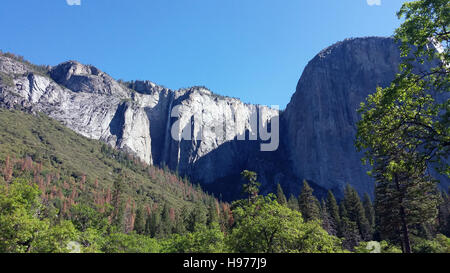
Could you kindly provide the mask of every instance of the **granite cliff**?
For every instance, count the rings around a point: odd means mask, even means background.
[[[298,83],[296,91],[286,109],[285,114],[287,144],[289,149],[294,171],[296,175],[315,182],[321,186],[330,189],[342,189],[346,183],[350,183],[360,192],[372,192],[373,182],[366,173],[368,169],[361,165],[361,154],[357,152],[354,145],[356,133],[356,123],[359,118],[357,110],[368,95],[374,92],[377,86],[385,87],[389,85],[397,72],[400,61],[400,53],[394,39],[372,37],[360,39],[349,39],[325,49],[312,59],[306,67]]]
[[[203,87],[171,90],[148,81],[119,82],[97,68],[74,61],[69,61],[53,67],[38,67],[8,54],[0,55],[0,106],[10,108],[18,108],[30,111],[40,111],[61,122],[71,129],[89,138],[101,140],[113,146],[136,155],[146,163],[164,166],[203,184],[205,188],[227,199],[239,198],[240,187],[239,174],[243,169],[252,169],[259,173],[263,193],[274,191],[276,183],[281,183],[286,191],[297,194],[301,186],[301,179],[309,180],[319,195],[331,188],[339,197],[346,182],[352,185],[361,193],[373,191],[373,180],[366,174],[367,168],[360,163],[361,156],[354,147],[359,104],[378,86],[387,86],[396,75],[400,59],[400,51],[392,38],[369,37],[345,40],[325,49],[312,59],[306,67],[298,83],[296,91],[284,112],[258,105],[245,104],[238,99],[220,96]],[[260,130],[273,125],[272,118],[280,118],[280,145],[276,151],[261,152]],[[181,140],[173,137],[186,134],[193,137]],[[447,178],[443,184],[450,184]],[[255,124],[254,119],[262,121]],[[197,137],[201,128],[201,137]]]
[[[146,163],[165,166],[204,184],[211,184],[226,177],[237,176],[256,155],[260,148],[258,139],[252,140],[258,133],[259,125],[251,122],[253,117],[263,119],[262,125],[279,115],[279,111],[263,106],[246,104],[237,99],[217,95],[203,87],[195,87],[177,90],[171,90],[147,81],[137,81],[129,83],[119,82],[97,68],[74,61],[69,61],[53,67],[39,67],[32,65],[9,54],[0,56],[0,103],[3,107],[42,112],[59,121],[71,129],[89,138],[100,140],[137,156]],[[174,139],[172,135],[183,135],[187,127],[192,127],[192,139]],[[194,138],[196,132],[201,129],[202,133],[201,137]],[[224,198],[232,198],[227,193]],[[238,137],[245,140],[237,141]],[[176,107],[179,111],[174,113]]]

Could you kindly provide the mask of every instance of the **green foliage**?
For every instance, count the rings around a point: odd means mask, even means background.
[[[442,192],[440,200],[440,202],[438,210],[438,231],[443,234],[447,236],[450,236],[450,200],[448,195],[446,192]]]
[[[251,253],[317,252],[332,252],[339,251],[339,239],[329,235],[321,227],[319,222],[304,223],[300,213],[279,204],[274,199],[273,194],[266,197],[259,197],[252,203],[238,207],[233,211],[236,216],[237,222],[231,233],[226,239],[227,244],[231,250],[238,252]]]
[[[405,22],[396,31],[395,37],[401,42],[401,49],[404,60],[401,65],[401,70],[391,85],[383,89],[379,88],[362,103],[359,111],[363,117],[358,123],[357,148],[365,151],[365,158],[373,167],[371,173],[377,181],[376,204],[381,235],[387,238],[397,237],[401,234],[402,247],[405,252],[411,252],[410,237],[410,229],[419,226],[425,226],[436,217],[436,203],[435,182],[429,175],[429,167],[431,163],[439,163],[439,169],[443,174],[450,175],[448,161],[450,137],[450,101],[447,96],[450,89],[449,80],[449,31],[450,25],[448,0],[421,0],[404,3],[397,16],[405,18]],[[425,64],[421,69],[414,68],[419,64]],[[439,51],[435,49],[442,46]]]
[[[106,241],[101,250],[106,253],[156,253],[160,252],[160,246],[157,240],[147,236],[141,235],[134,233],[127,234],[121,233],[113,233],[106,238]]]
[[[57,122],[39,114],[34,116],[15,111],[0,109],[0,183],[1,187],[0,236],[0,252],[137,252],[158,252],[153,243],[163,239],[173,233],[185,234],[187,225],[212,225],[220,218],[228,228],[232,225],[232,215],[228,205],[203,192],[200,187],[191,185],[187,180],[155,167],[146,165],[132,157],[103,144],[80,136],[62,126]],[[192,215],[189,224],[185,215]],[[138,242],[145,242],[141,247]]]
[[[365,216],[368,221],[369,227],[368,232],[373,235],[375,231],[375,211],[372,203],[370,198],[368,194],[366,193],[363,198],[363,205],[365,213]]]
[[[136,212],[136,216],[134,226],[134,231],[138,234],[144,234],[145,232],[145,228],[146,218],[144,210],[141,205],[137,210]]]
[[[341,228],[340,230],[341,224],[341,218],[339,214],[339,208],[337,204],[337,202],[334,195],[331,191],[328,191],[326,202],[326,205],[327,211],[330,217],[330,227],[332,231],[330,234],[332,235],[341,236]]]
[[[37,235],[40,231],[48,229],[49,222],[41,221],[37,216],[43,208],[38,199],[39,192],[36,186],[31,186],[24,180],[16,180],[8,186],[0,185],[0,252],[22,253],[31,251],[32,245]]]
[[[187,230],[193,232],[199,223],[201,226],[206,225],[207,221],[207,212],[203,204],[197,201],[193,209],[189,215],[188,220]]]
[[[313,194],[313,190],[309,185],[305,179],[303,182],[303,187],[298,199],[300,212],[301,212],[303,217],[305,221],[315,220],[320,219],[320,207],[317,199]]]
[[[79,233],[74,226],[71,221],[63,221],[61,224],[53,226],[48,227],[44,229],[37,234],[33,244],[32,245],[32,252],[39,253],[59,253],[70,252],[69,243],[78,240]]]
[[[146,234],[153,238],[158,237],[162,237],[161,217],[159,213],[158,212],[154,212],[147,218],[146,227]]]
[[[356,247],[355,248],[355,253],[402,253],[401,249],[394,245],[390,244],[386,241],[377,242],[375,241],[372,241],[368,242],[362,242]],[[378,248],[379,245],[379,250]]]
[[[450,253],[450,238],[447,237],[441,234],[438,234],[435,239],[431,240],[427,240],[422,238],[416,238],[414,243],[413,244],[413,252],[416,253]]]
[[[73,225],[70,221],[64,221],[57,225],[51,225],[48,218],[42,219],[39,218],[40,214],[45,210],[39,199],[40,193],[36,186],[32,186],[25,180],[21,179],[17,179],[7,186],[1,185],[0,188],[0,254],[5,252],[12,253],[37,252],[41,253],[52,252],[68,252],[67,244],[71,241],[77,238],[77,232]]]
[[[162,243],[163,247],[162,251],[169,253],[220,253],[227,252],[224,242],[224,233],[220,229],[218,223],[212,223],[209,227],[205,225],[197,225],[194,232],[183,235],[176,234]]]
[[[347,213],[347,217],[349,221],[356,223],[360,236],[362,240],[367,241],[372,239],[371,228],[369,222],[366,217],[364,208],[362,204],[358,194],[355,189],[348,185],[345,190],[343,202]]]
[[[219,218],[218,209],[219,211],[218,204],[214,199],[211,199],[209,202],[207,209],[207,225],[212,225],[213,223],[217,223],[219,222]]]
[[[299,211],[299,207],[298,200],[292,193],[289,198],[287,203],[287,207],[293,210],[298,211]]]
[[[71,207],[70,219],[78,231],[84,232],[90,228],[98,230],[104,230],[108,226],[108,222],[104,214],[101,213],[97,210],[91,207],[84,204],[77,204]]]
[[[120,170],[127,174],[124,190],[122,194],[123,200],[131,199],[149,204],[167,202],[169,206],[177,210],[184,206],[193,207],[192,197],[195,196],[199,199],[211,197],[197,188],[192,187],[191,183],[178,177],[168,171],[162,170],[154,166],[149,166],[132,156],[117,150],[99,141],[88,139],[75,133],[58,122],[42,114],[32,115],[23,112],[0,109],[0,163],[4,163],[7,157],[19,159],[30,157],[33,162],[42,164],[42,170],[55,176],[59,176],[59,181],[54,181],[59,189],[64,181],[68,182],[75,180],[79,181],[85,175],[87,179],[85,189],[80,192],[80,197],[90,201],[94,199],[93,190],[113,190],[113,185],[120,177]],[[94,185],[97,179],[98,187]]]
[[[259,192],[260,183],[256,181],[257,179],[257,174],[254,172],[246,170],[244,170],[241,174],[241,175],[247,182],[247,183],[243,185],[243,193],[248,195],[248,198],[249,202],[253,201],[257,196]]]
[[[106,236],[107,234],[100,230],[93,228],[88,227],[84,232],[80,233],[77,242],[79,242],[81,246],[81,252],[86,253],[101,253],[102,247],[108,242]]]
[[[449,51],[448,44],[450,35],[449,31],[450,21],[450,7],[447,0],[420,0],[404,3],[400,10],[397,14],[399,18],[405,18],[404,23],[396,31],[395,37],[402,42],[402,52],[405,57],[409,55],[412,50],[410,45],[414,45],[415,49],[414,56],[410,56],[408,61],[414,61],[415,59],[420,61],[434,59],[442,60],[444,62],[449,60]],[[432,78],[434,87],[443,88],[447,85],[438,84],[442,79],[437,74]],[[442,51],[436,51],[435,48],[430,46],[430,38],[435,45],[439,44],[443,46]],[[444,68],[445,63],[438,65],[438,68]],[[443,76],[448,76],[448,74]]]
[[[333,253],[346,252],[341,248],[342,243],[340,239],[334,236],[329,235],[325,229],[321,228],[320,222],[316,220],[305,223],[302,229],[302,233],[299,239],[298,239],[296,248],[299,253]]]
[[[116,227],[119,231],[123,232],[125,230],[124,223],[125,219],[124,215],[125,205],[123,196],[125,191],[125,186],[126,188],[125,181],[126,177],[124,173],[122,172],[118,178],[114,181],[113,189],[112,204],[113,209],[112,218],[112,225]]]
[[[343,238],[343,247],[348,250],[354,250],[355,245],[356,246],[362,241],[360,233],[356,222],[349,220],[349,218],[345,216],[344,215],[341,219],[341,234]]]
[[[277,192],[276,194],[277,198],[277,202],[282,205],[286,205],[287,204],[287,200],[282,188],[280,184],[278,182],[277,187]]]
[[[324,200],[322,200],[320,215],[321,215],[321,221],[323,229],[329,234],[331,235],[335,235],[336,233],[336,232],[332,224],[332,220],[333,221],[328,211],[326,204]]]

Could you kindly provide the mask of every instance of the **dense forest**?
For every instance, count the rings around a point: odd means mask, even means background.
[[[398,74],[390,86],[378,89],[361,104],[356,148],[365,153],[364,161],[372,167],[370,174],[374,179],[374,198],[367,194],[362,197],[348,184],[343,197],[338,201],[330,190],[323,200],[316,199],[312,188],[304,180],[300,195],[287,197],[279,183],[275,193],[260,195],[257,173],[247,170],[241,170],[242,199],[228,204],[203,191],[199,185],[194,185],[187,179],[164,168],[148,165],[131,155],[117,150],[103,143],[80,136],[57,122],[39,113],[27,113],[15,110],[0,110],[0,253],[90,252],[103,253],[132,252],[156,253],[351,253],[379,252],[384,253],[450,253],[450,202],[448,189],[441,189],[434,173],[450,176],[448,158],[450,143],[449,63],[450,7],[448,0],[421,0],[405,3],[397,15],[405,20],[394,35],[401,45],[403,61]],[[419,63],[432,67],[426,71],[416,68]]]
[[[184,179],[169,171],[145,164],[131,156],[115,150],[104,144],[78,135],[51,119],[40,114],[35,116],[18,111],[0,110],[2,128],[0,136],[1,164],[0,189],[0,252],[122,252],[292,252],[368,252],[372,249],[367,247],[370,241],[381,241],[381,252],[402,252],[401,244],[395,234],[391,238],[382,228],[378,213],[383,208],[373,204],[367,194],[362,201],[354,189],[347,185],[344,198],[338,202],[330,190],[326,199],[319,201],[305,180],[300,195],[286,197],[279,184],[276,193],[265,196],[258,195],[257,173],[243,171],[242,188],[246,198],[229,204],[221,202]],[[450,243],[450,202],[446,192],[441,192],[437,208],[438,216],[434,221],[414,226],[412,238],[414,252],[448,252]]]

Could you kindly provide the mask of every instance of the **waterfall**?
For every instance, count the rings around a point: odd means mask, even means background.
[[[167,114],[166,126],[165,131],[165,135],[163,149],[162,161],[162,165],[166,165],[169,158],[169,152],[168,150],[170,145],[171,137],[171,127],[170,129],[171,121],[171,114],[173,103],[174,97],[174,93],[171,91],[169,91],[169,104]]]

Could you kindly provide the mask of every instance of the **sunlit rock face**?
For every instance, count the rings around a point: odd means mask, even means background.
[[[238,175],[251,159],[256,157],[259,151],[259,139],[251,140],[250,135],[258,136],[258,123],[254,124],[251,119],[261,118],[261,125],[279,115],[279,111],[264,106],[245,104],[238,99],[219,96],[202,87],[196,87],[174,91],[147,81],[136,81],[132,83],[124,83],[115,81],[107,74],[92,66],[87,66],[74,61],[69,61],[48,69],[47,73],[38,72],[30,66],[14,59],[0,56],[0,72],[9,77],[9,81],[2,80],[0,84],[1,106],[42,112],[59,121],[73,130],[89,138],[100,140],[127,152],[134,154],[147,163],[167,166],[171,169],[205,184],[213,184],[216,180]],[[192,138],[175,138],[182,135],[188,127],[192,128]]]
[[[377,86],[385,87],[390,84],[398,70],[400,59],[400,51],[392,38],[371,37],[344,40],[323,50],[308,63],[298,83],[296,91],[286,109],[281,111],[258,105],[246,104],[238,99],[220,96],[203,87],[194,87],[174,91],[149,81],[136,81],[129,83],[117,81],[95,67],[69,61],[56,66],[38,69],[31,65],[0,54],[0,105],[4,107],[40,111],[61,122],[73,130],[89,138],[100,140],[112,146],[136,155],[144,162],[167,167],[181,175],[188,175],[193,182],[201,182],[206,189],[227,200],[240,198],[241,188],[240,172],[245,169],[256,171],[264,193],[274,192],[279,182],[287,193],[299,194],[303,178],[307,180],[319,196],[324,196],[329,188],[339,197],[347,183],[356,188],[360,194],[373,192],[373,180],[366,174],[368,167],[361,164],[362,155],[355,150],[356,124],[359,118],[356,111],[367,96],[375,91]],[[272,120],[280,117],[279,147],[275,151],[261,152],[261,131],[275,131]],[[444,188],[450,185],[449,180],[444,178],[440,180]]]

